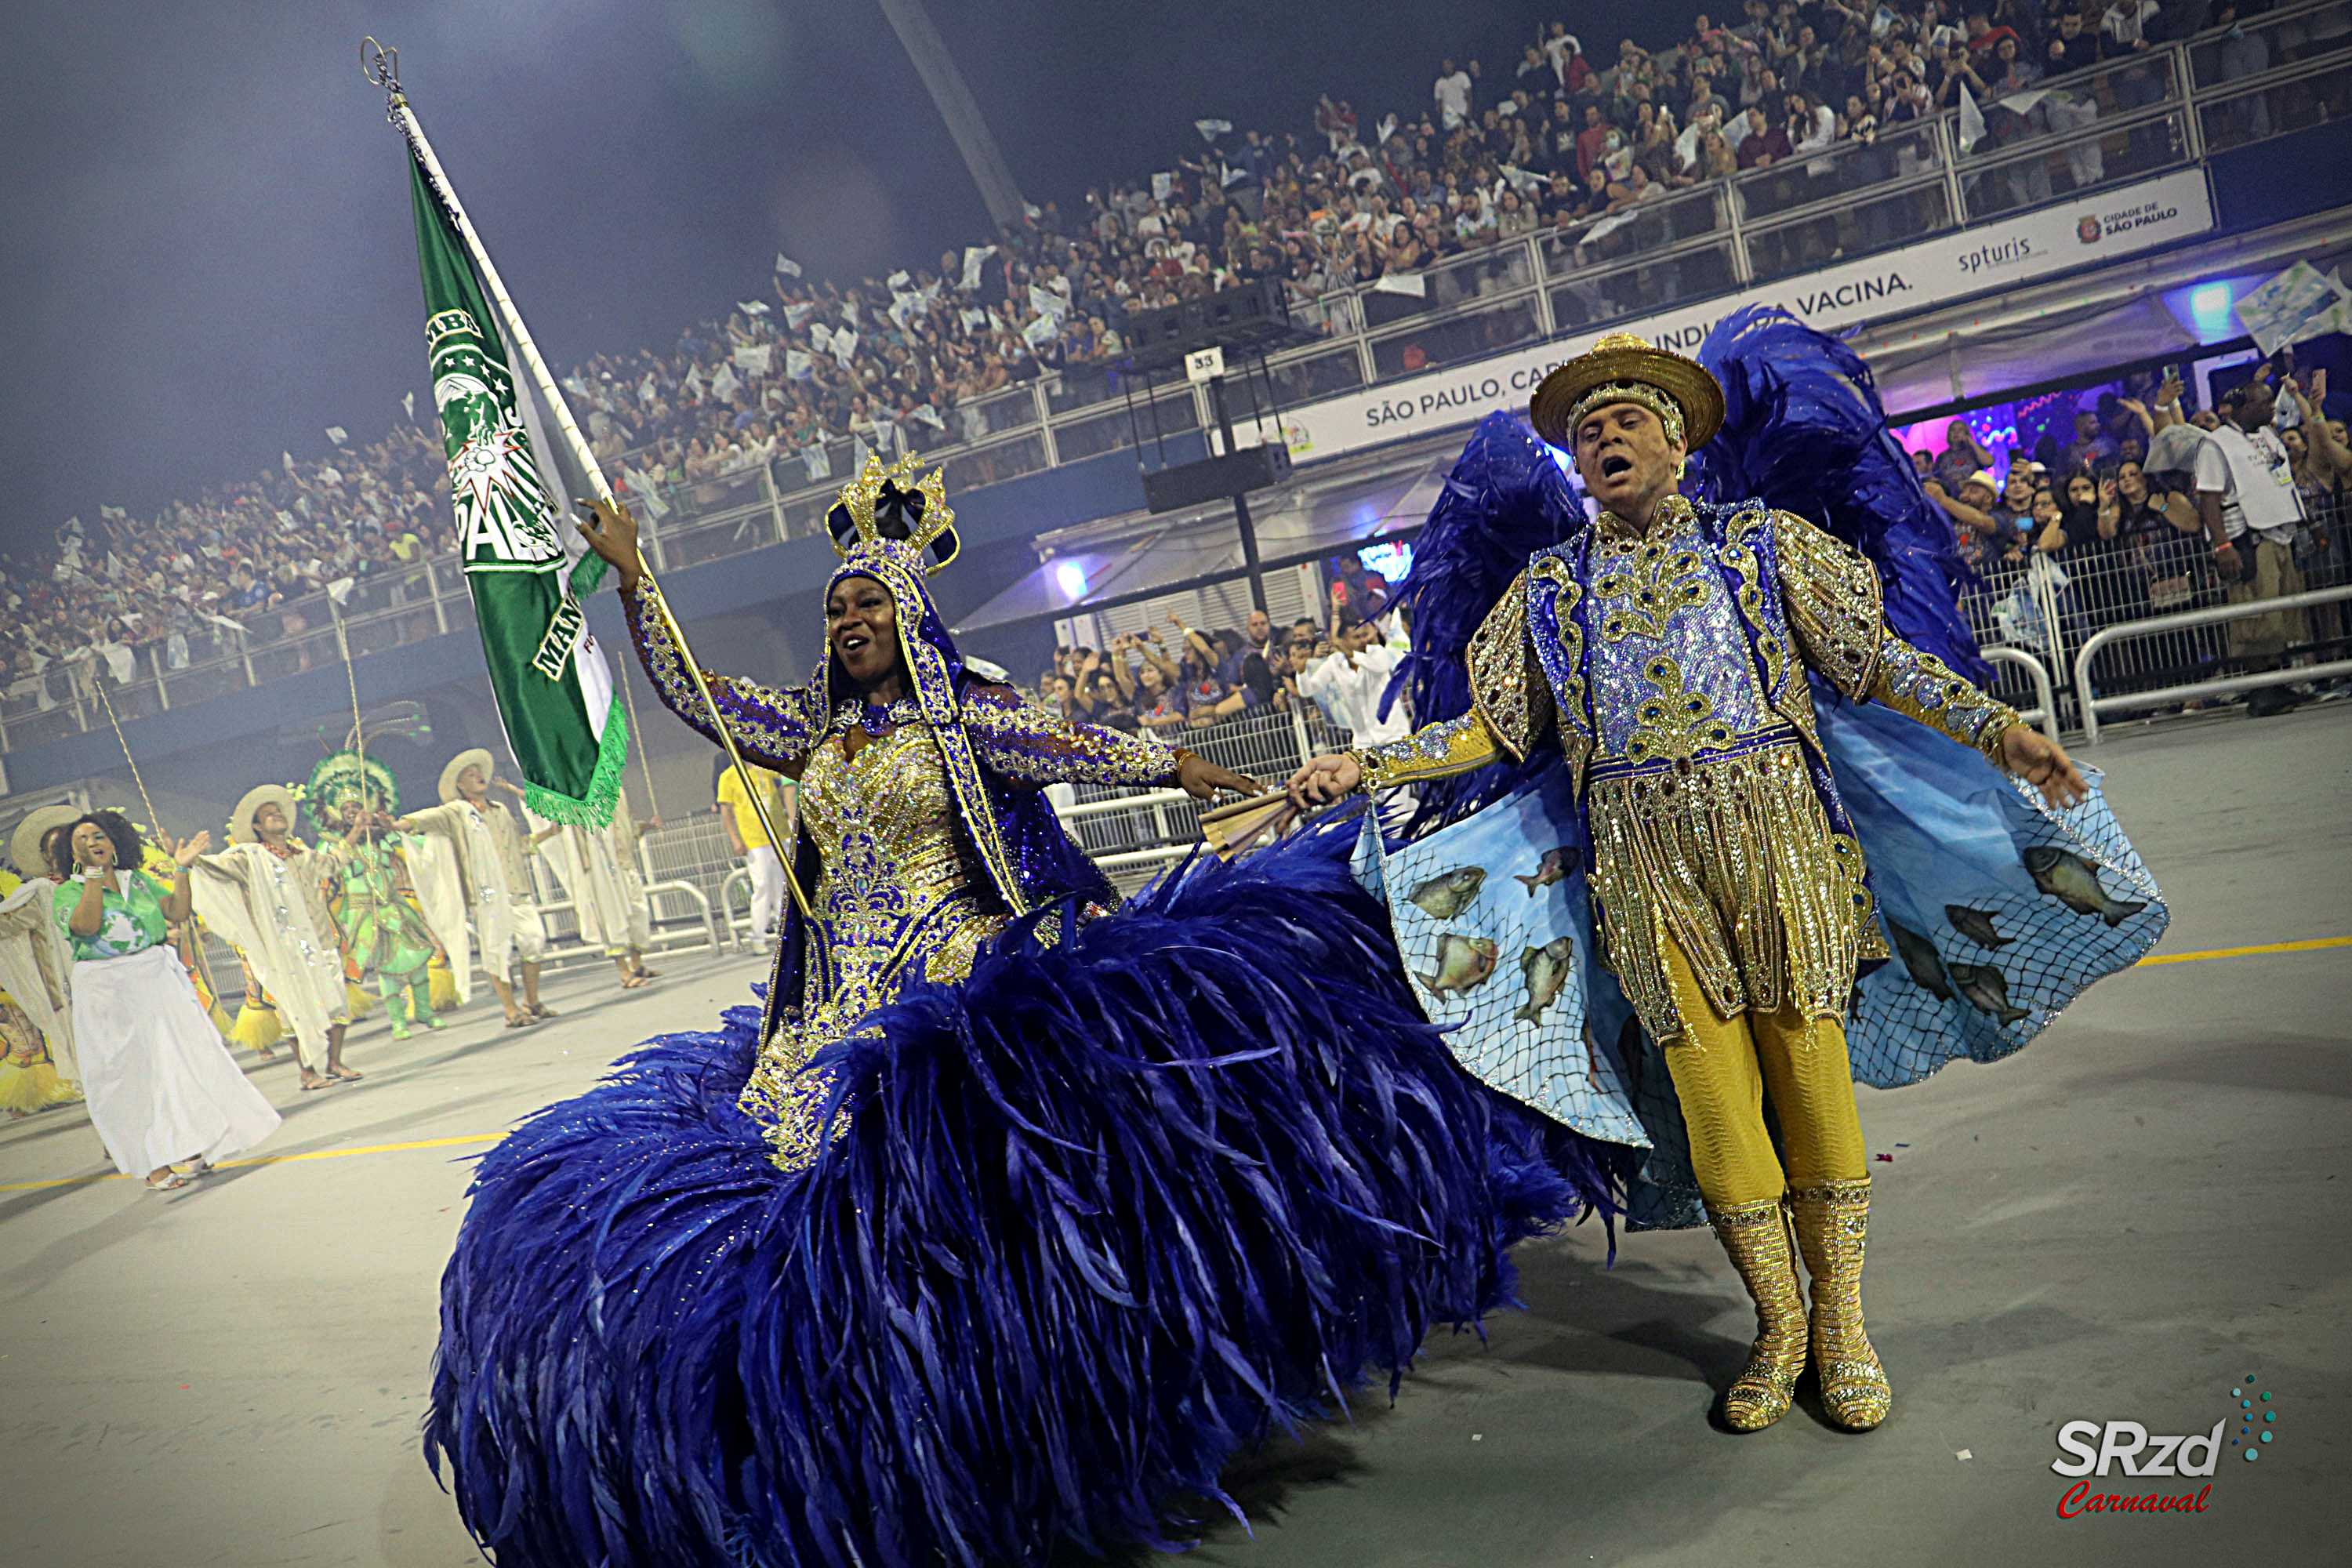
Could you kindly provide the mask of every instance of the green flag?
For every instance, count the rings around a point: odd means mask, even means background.
[[[557,508],[545,488],[494,315],[457,227],[412,151],[410,162],[433,395],[444,432],[459,551],[509,752],[524,776],[528,806],[551,821],[599,828],[610,822],[625,766],[627,737],[624,710],[614,705],[613,674],[590,630],[577,595],[593,591],[604,563],[592,553],[568,579]]]

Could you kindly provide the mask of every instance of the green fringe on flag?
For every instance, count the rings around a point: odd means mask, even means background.
[[[629,735],[625,708],[616,705],[607,713],[593,773],[583,793],[579,798],[557,793],[534,781],[525,780],[524,801],[529,809],[546,820],[566,826],[600,829],[611,823],[622,790],[628,756]]]

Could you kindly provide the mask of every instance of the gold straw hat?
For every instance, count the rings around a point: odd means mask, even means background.
[[[1620,401],[1638,402],[1664,415],[1662,401],[1678,414],[1685,449],[1695,452],[1720,429],[1725,415],[1725,396],[1714,375],[1696,361],[1659,349],[1636,334],[1620,332],[1601,336],[1588,352],[1552,370],[1538,385],[1530,401],[1529,418],[1538,437],[1558,447],[1571,447],[1573,428],[1585,412]]]

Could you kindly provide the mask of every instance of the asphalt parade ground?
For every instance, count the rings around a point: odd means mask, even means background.
[[[1889,1425],[1865,1436],[1834,1431],[1809,1405],[1762,1435],[1733,1436],[1709,1423],[1711,1401],[1741,1363],[1753,1319],[1715,1242],[1702,1232],[1625,1237],[1613,1269],[1597,1225],[1521,1249],[1523,1310],[1492,1318],[1484,1335],[1439,1335],[1392,1407],[1378,1388],[1360,1398],[1353,1420],[1274,1441],[1229,1475],[1255,1527],[1219,1524],[1189,1560],[1206,1568],[1532,1568],[1533,1564],[2295,1563],[2338,1559],[2352,1508],[2346,1484],[2352,1178],[2345,1176],[2352,1037],[2352,702],[2256,721],[2228,715],[2111,734],[2087,753],[2173,906],[2173,926],[2153,961],[2098,986],[2020,1057],[1863,1100],[1875,1190],[1866,1306],[1897,1394]],[[439,1275],[463,1210],[468,1160],[520,1115],[584,1087],[633,1042],[744,996],[750,961],[670,957],[655,989],[622,995],[604,967],[550,985],[557,1022],[509,1032],[484,997],[440,1033],[394,1044],[379,1019],[357,1030],[348,1058],[366,1082],[300,1095],[289,1057],[250,1070],[288,1120],[256,1156],[184,1193],[156,1196],[115,1178],[79,1107],[0,1127],[0,1559],[69,1568],[465,1564],[480,1560],[418,1452]],[[2082,1495],[2188,1495],[2202,1511],[2067,1514],[2062,1427],[2135,1421],[2158,1437],[2225,1429],[2211,1476],[2089,1476]],[[2254,1461],[2231,1439],[2273,1413]]]

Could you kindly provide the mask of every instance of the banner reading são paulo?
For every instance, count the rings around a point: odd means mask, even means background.
[[[603,563],[583,556],[589,574],[567,580],[565,552],[496,321],[457,226],[412,152],[410,162],[433,395],[444,431],[461,559],[509,750],[525,780],[528,806],[551,821],[601,828],[610,822],[627,758],[625,714],[614,706],[613,673],[590,632],[577,593],[592,590]]]
[[[1745,305],[1779,305],[1816,328],[1830,331],[1892,317],[2209,233],[2215,222],[2204,172],[2189,170],[1926,240],[1888,252],[1633,321],[1612,322],[1604,331],[1635,332],[1671,351],[1693,354],[1715,322]],[[1295,461],[1309,462],[1474,421],[1498,408],[1522,407],[1545,373],[1589,347],[1598,331],[1543,343],[1461,367],[1297,407],[1281,417]]]

